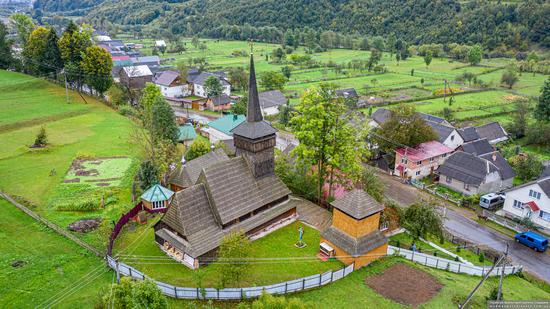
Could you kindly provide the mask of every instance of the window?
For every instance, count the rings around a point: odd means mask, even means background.
[[[430,159],[430,163],[433,163],[435,160],[435,158],[433,157],[431,158]]]
[[[540,210],[539,215],[540,218],[546,221],[549,221],[550,223],[550,213]]]
[[[451,141],[454,141],[455,136],[453,135],[451,135]]]
[[[524,209],[523,204],[523,203],[517,200],[514,200],[513,205],[513,207],[519,209],[523,210]]]
[[[401,163],[406,164],[408,163],[407,159],[404,157],[401,158]]]
[[[541,193],[533,190],[530,190],[529,192],[529,196],[540,200],[541,196]]]
[[[417,165],[421,165],[422,163],[422,161],[417,161],[416,163]]]
[[[416,171],[415,175],[418,176],[420,175],[420,171]]]
[[[164,201],[154,201],[152,204],[152,209],[158,209],[165,208]]]
[[[452,177],[448,176],[446,176],[446,182],[448,183],[452,183]]]

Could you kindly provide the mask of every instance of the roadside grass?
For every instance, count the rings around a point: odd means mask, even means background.
[[[91,97],[87,97],[88,105],[74,93],[70,92],[73,99],[70,104],[66,104],[64,89],[58,86],[42,80],[12,72],[0,71],[0,85],[13,85],[12,79],[30,79],[31,89],[39,98],[34,97],[29,98],[16,86],[4,88],[4,93],[15,92],[11,100],[0,100],[0,110],[9,110],[8,114],[1,114],[0,119],[14,121],[11,117],[15,115],[15,128],[7,131],[0,131],[0,139],[4,147],[0,147],[0,190],[25,201],[35,211],[57,224],[63,227],[76,220],[92,217],[102,217],[105,225],[120,216],[120,214],[131,207],[131,182],[127,181],[115,190],[116,202],[95,212],[57,211],[55,205],[50,202],[60,195],[78,200],[89,195],[76,185],[73,192],[63,184],[66,174],[74,159],[81,156],[92,157],[103,157],[124,156],[136,161],[129,170],[130,173],[136,170],[140,149],[129,139],[134,127],[132,122]],[[63,111],[68,108],[83,109],[84,113],[75,116],[48,121],[40,124],[29,124],[26,119],[52,115],[59,110]],[[45,127],[49,144],[45,149],[33,149],[29,148],[41,126]],[[76,234],[96,246],[103,246],[104,242],[93,232],[84,235]],[[29,105],[33,111],[28,114]]]
[[[480,224],[487,226],[511,238],[515,238],[513,237],[518,233],[508,228],[489,220],[476,219],[475,221]]]
[[[233,287],[256,286],[276,283],[325,272],[329,270],[338,270],[344,266],[340,261],[322,261],[315,256],[319,250],[320,235],[318,231],[299,222],[295,222],[251,243],[251,257],[259,259],[251,262],[249,271],[240,283]],[[217,287],[219,283],[219,270],[220,264],[216,262],[207,266],[203,266],[197,270],[192,270],[168,257],[158,246],[154,240],[154,231],[151,225],[158,220],[158,216],[146,225],[141,225],[134,228],[126,227],[115,243],[114,255],[120,254],[121,260],[157,280],[183,287],[197,287],[199,278],[202,278],[202,287]],[[294,246],[298,238],[297,230],[300,225],[304,228],[304,242],[309,245],[305,248],[299,249]]]
[[[14,308],[45,307],[55,300],[61,301],[54,308],[89,308],[93,307],[100,291],[112,282],[113,273],[109,271],[102,260],[65,238],[47,228],[4,200],[0,198],[0,262],[2,266],[0,270],[0,304]],[[96,270],[99,276],[86,285],[87,278],[92,278],[95,273],[89,273]],[[19,267],[10,266],[17,261],[24,261],[23,266]]]

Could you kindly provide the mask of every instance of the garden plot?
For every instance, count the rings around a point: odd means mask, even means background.
[[[69,184],[77,183],[100,187],[106,187],[119,186],[122,178],[131,165],[132,163],[132,159],[124,157],[116,157],[114,158],[75,159],[72,164],[65,178],[64,183]]]

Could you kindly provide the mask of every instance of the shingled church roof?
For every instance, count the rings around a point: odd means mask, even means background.
[[[262,114],[258,93],[254,65],[253,56],[251,53],[250,62],[250,69],[248,98],[247,119],[231,131],[234,134],[250,139],[256,139],[274,134],[278,131],[270,125],[271,124],[264,120]]]
[[[224,161],[230,159],[222,149],[217,149],[204,155],[189,161],[185,165],[178,168],[171,174],[169,179],[169,183],[174,184],[180,187],[190,187],[196,183],[203,168],[206,168],[218,162]]]
[[[346,194],[345,196],[332,202],[331,205],[358,220],[360,220],[376,213],[380,212],[384,209],[383,205],[379,203],[366,192],[360,189],[354,189]]]

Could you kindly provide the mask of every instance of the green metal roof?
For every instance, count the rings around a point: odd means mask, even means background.
[[[243,115],[226,115],[226,116],[219,118],[216,120],[209,123],[207,124],[211,127],[228,135],[232,136],[231,130],[232,130],[237,126],[243,122],[245,121],[246,117]]]
[[[114,60],[113,63],[113,67],[119,67],[128,66],[132,66],[133,64],[134,63],[130,60]]]
[[[170,199],[174,194],[174,192],[158,184],[155,184],[145,192],[141,195],[141,198],[146,201],[150,202],[165,201]]]
[[[180,125],[179,130],[178,141],[185,141],[194,140],[197,136],[196,132],[192,124],[185,124],[181,126]]]

